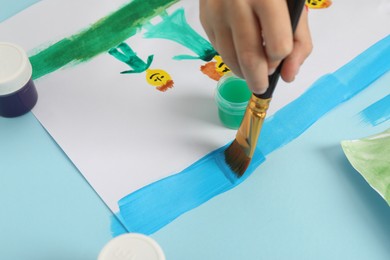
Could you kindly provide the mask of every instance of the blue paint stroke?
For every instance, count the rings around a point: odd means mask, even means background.
[[[361,112],[360,114],[364,120],[366,122],[372,125],[372,126],[376,126],[390,119],[390,93],[389,95],[371,105],[362,111]]]
[[[41,0],[0,0],[0,22],[4,21],[9,18],[11,17],[34,4],[40,1]]]
[[[210,153],[184,170],[179,174],[173,175],[151,184],[123,198],[119,202],[120,213],[118,214],[124,225],[128,231],[149,234],[153,233],[172,221],[180,215],[196,207],[212,198],[216,195],[224,192],[236,186],[244,180],[249,174],[255,170],[254,165],[258,165],[266,159],[258,152],[253,159],[246,173],[242,178],[238,179],[230,169],[224,162],[224,150],[228,147],[224,146]],[[112,233],[119,233],[117,230]],[[225,165],[221,168],[220,169],[220,165]]]
[[[374,81],[390,70],[390,35],[389,35],[334,73],[323,76],[318,80],[300,97],[280,110],[265,121],[255,155],[245,175],[240,179],[235,178],[225,164],[223,152],[228,145],[220,148],[210,153],[181,172],[148,185],[126,196],[118,202],[120,210],[118,214],[126,229],[131,232],[137,232],[147,234],[152,234],[184,213],[202,204],[212,198],[236,186],[243,181],[264,161],[264,157],[298,137],[324,115],[342,103],[348,100],[366,88]]]
[[[127,231],[125,227],[124,227],[122,223],[124,223],[120,215],[116,214],[118,215],[112,215],[111,218],[111,231],[112,237],[115,237],[125,233],[127,233]]]

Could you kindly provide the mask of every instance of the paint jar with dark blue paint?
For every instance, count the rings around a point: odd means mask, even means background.
[[[20,47],[10,43],[0,42],[0,116],[5,117],[16,117],[24,114],[30,111],[34,107],[37,102],[38,97],[36,89],[31,77],[32,77],[32,67],[26,52]]]

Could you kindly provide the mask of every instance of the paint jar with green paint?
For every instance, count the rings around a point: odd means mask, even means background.
[[[252,94],[248,87],[246,81],[230,73],[228,73],[219,80],[215,94],[215,99],[218,109],[219,117],[223,125],[229,128],[234,129],[238,129],[240,125],[242,120],[249,100]]]

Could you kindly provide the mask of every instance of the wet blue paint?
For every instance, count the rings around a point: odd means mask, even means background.
[[[128,232],[124,226],[123,225],[124,221],[122,220],[120,215],[118,214],[111,216],[111,231],[112,237],[115,237]]]
[[[236,186],[248,177],[264,159],[260,152],[256,153],[246,173],[242,178],[238,179],[228,166],[224,163],[224,150],[228,147],[224,146],[214,151],[184,170],[180,173],[163,179],[157,182],[143,188],[125,197],[119,201],[120,217],[128,231],[149,234],[153,233],[172,221],[180,215],[198,206],[212,198],[216,195],[224,192]],[[112,233],[118,233],[117,231]]]
[[[390,70],[390,34],[332,74],[325,75],[319,79],[301,96],[296,100],[289,104],[266,120],[262,130],[258,145],[261,149],[264,155],[266,155],[295,139],[325,114],[338,105],[348,100],[366,88],[373,82],[388,71]]]
[[[0,0],[0,4],[1,8],[0,13],[0,22],[1,22],[15,15],[23,10],[40,1],[41,0],[17,0],[19,1],[11,0]]]
[[[144,187],[139,190],[128,195],[118,202],[120,210],[118,214],[121,220],[128,231],[146,234],[152,234],[184,213],[202,204],[212,198],[236,186],[246,179],[264,160],[267,155],[298,137],[325,114],[342,103],[348,100],[366,88],[374,81],[390,70],[390,35],[370,48],[334,73],[323,76],[317,81],[300,97],[280,110],[265,121],[254,157],[246,173],[241,179],[237,179],[230,171],[224,160],[223,153],[227,145],[212,152],[186,169],[179,173],[163,179]]]
[[[366,122],[372,125],[372,126],[376,126],[390,119],[390,94],[371,105],[362,111],[360,114],[364,120]],[[389,85],[389,89],[390,91],[390,87]]]

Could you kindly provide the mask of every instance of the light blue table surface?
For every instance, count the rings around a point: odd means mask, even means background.
[[[40,1],[41,0],[0,0],[0,22],[5,20],[22,11],[32,5]]]
[[[339,144],[341,140],[358,138],[380,132],[390,127],[389,121],[375,127],[363,122],[358,114],[363,109],[389,93],[390,72],[351,100],[327,114],[300,137],[272,154],[244,183],[185,214],[152,236],[163,248],[169,260],[184,260],[295,259],[390,259],[390,208],[385,202],[348,163]],[[32,114],[32,112],[18,118],[8,119],[0,118],[0,259],[14,260],[33,259],[95,259],[103,246],[112,238],[110,229],[112,214],[82,176]]]
[[[340,147],[340,140],[359,138],[380,132],[390,127],[390,121],[374,127],[363,122],[357,113],[389,93],[390,83],[390,72],[350,101],[329,113],[297,139],[274,153],[244,183],[185,214],[152,236],[162,246],[168,260],[239,260],[278,259],[359,259],[390,260],[390,208],[386,203],[349,164]],[[112,237],[111,227],[112,214],[60,148],[35,118],[32,112],[20,117],[11,119],[0,118],[0,259],[12,260],[95,259],[102,248]],[[12,1],[0,0],[0,22],[39,0]]]

